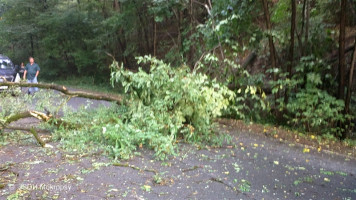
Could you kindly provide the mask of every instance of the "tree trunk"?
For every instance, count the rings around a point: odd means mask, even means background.
[[[345,60],[345,29],[346,9],[346,0],[341,0],[340,19],[340,23],[339,42],[339,83],[338,98],[344,100],[345,82],[345,67],[346,69]]]
[[[34,57],[35,56],[34,53],[34,47],[33,36],[31,32],[29,35],[31,50],[31,56]],[[31,18],[31,8],[28,8],[29,14],[29,18]]]
[[[304,34],[304,30],[306,15],[306,8],[307,0],[304,0],[303,2],[302,13],[301,28],[299,34],[297,30],[296,34],[297,34],[298,45],[300,52],[300,57],[303,57],[304,55],[304,46],[302,42],[302,38]]]
[[[114,0],[113,5],[113,7],[115,11],[120,12],[120,9],[119,0]]]
[[[156,47],[157,41],[157,23],[158,22],[154,21],[154,37],[153,48],[154,56],[156,56],[156,51],[157,45]]]
[[[345,113],[349,113],[349,110],[351,98],[352,90],[353,74],[356,63],[356,39],[355,42],[355,46],[354,50],[351,64],[350,69],[348,84],[347,89],[347,93],[345,103]]]
[[[269,32],[268,36],[270,55],[271,65],[273,70],[274,71],[275,71],[276,67],[276,56],[273,39],[272,35]],[[263,4],[265,20],[267,31],[271,31],[271,26],[270,17],[267,0],[262,0],[262,4]],[[277,81],[277,74],[274,72],[273,72],[273,81]],[[276,92],[275,97],[275,105],[279,95]]]
[[[307,54],[309,51],[309,47],[308,43],[309,37],[309,29],[310,13],[310,1],[308,0],[306,0],[306,10],[305,27],[305,36],[304,43],[305,43],[303,48],[304,50],[303,49],[304,54],[301,56],[307,55]]]
[[[296,0],[291,0],[292,7],[291,24],[290,41],[289,58],[289,62],[287,70],[288,74],[288,78],[291,79],[292,77],[292,71],[294,59],[294,43],[295,37],[296,19]],[[285,92],[285,96],[284,100],[285,106],[288,102],[288,88],[286,88]]]
[[[273,38],[271,34],[268,34],[269,47],[270,53],[271,64],[273,69],[277,68],[276,67],[276,58],[275,51],[274,47]],[[269,11],[267,3],[267,0],[262,0],[263,5],[264,9],[265,20],[267,31],[269,31],[271,30],[271,26],[270,19]],[[275,73],[273,78],[275,82],[277,80]]]

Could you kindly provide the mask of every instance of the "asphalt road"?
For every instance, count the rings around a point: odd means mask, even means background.
[[[16,181],[3,189],[0,194],[0,199],[4,199],[22,187],[27,198],[35,199],[46,194],[49,199],[120,199],[283,199],[302,199],[349,200],[356,199],[356,160],[349,157],[306,148],[292,143],[288,143],[256,133],[242,132],[232,125],[220,125],[221,131],[227,132],[233,137],[233,146],[226,146],[222,148],[197,147],[187,144],[178,144],[178,154],[169,160],[163,161],[154,160],[153,151],[144,148],[139,150],[135,157],[127,161],[119,161],[128,164],[120,167],[111,165],[111,160],[102,155],[82,156],[76,156],[68,155],[59,148],[57,143],[51,143],[56,148],[44,150],[36,146],[34,141],[25,141],[0,147],[0,163],[11,162],[15,163],[11,169],[18,174]],[[69,184],[72,189],[60,191],[27,190],[23,188],[23,184]],[[87,104],[87,100],[82,98],[74,98],[69,101],[69,105],[74,109]],[[93,107],[110,104],[106,101],[90,101]],[[11,173],[5,171],[0,173],[3,180],[10,180]],[[147,170],[141,169],[155,169],[157,173]]]

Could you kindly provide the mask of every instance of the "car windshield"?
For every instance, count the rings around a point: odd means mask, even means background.
[[[3,69],[9,69],[13,68],[13,65],[11,61],[7,59],[2,60],[1,58],[0,60],[0,68]]]

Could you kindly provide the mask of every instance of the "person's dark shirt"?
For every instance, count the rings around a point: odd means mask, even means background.
[[[37,63],[33,63],[32,65],[29,63],[28,63],[25,68],[26,72],[27,70],[27,74],[26,76],[27,80],[33,80],[35,78],[37,71],[40,71],[40,68],[38,64]]]
[[[22,67],[20,66],[18,70],[19,75],[22,80],[24,74],[25,68],[26,67]]]

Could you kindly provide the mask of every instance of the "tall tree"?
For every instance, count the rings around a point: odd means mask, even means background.
[[[290,39],[289,58],[289,63],[287,69],[288,74],[288,78],[291,79],[292,77],[292,70],[294,63],[294,47],[296,23],[296,0],[291,0],[291,6],[292,10],[291,17],[291,24],[290,35]],[[286,105],[288,102],[288,89],[286,89],[285,92],[285,96],[284,101]]]
[[[302,56],[306,55],[306,54],[308,51],[308,47],[309,33],[309,29],[310,13],[310,4],[309,0],[306,0],[306,4],[305,17],[305,38],[304,43],[305,43],[303,47],[302,46],[303,50],[305,47],[304,54]]]
[[[353,74],[356,63],[356,40],[355,38],[355,43],[354,50],[352,58],[352,60],[350,68],[348,83],[347,89],[347,93],[345,103],[345,113],[349,113],[350,104],[351,98],[351,94],[353,90],[352,89],[353,78]]]
[[[272,35],[269,33],[268,32],[268,36],[270,55],[271,65],[273,69],[276,69],[276,54],[273,39]],[[265,20],[267,31],[271,31],[272,28],[271,27],[270,16],[268,6],[268,4],[267,0],[261,0],[263,5]],[[277,75],[274,71],[273,76],[273,80],[276,81],[277,81]],[[278,97],[278,94],[276,92],[275,97],[275,101]]]
[[[346,0],[341,0],[340,15],[340,21],[339,40],[339,81],[338,98],[340,99],[344,99],[345,83],[345,70],[346,66],[345,61],[345,33],[346,13]]]

